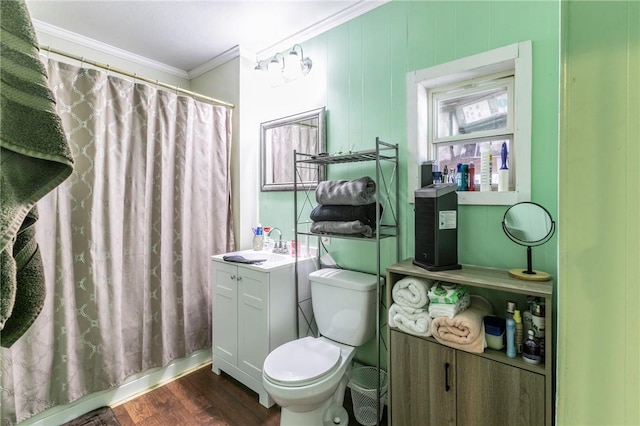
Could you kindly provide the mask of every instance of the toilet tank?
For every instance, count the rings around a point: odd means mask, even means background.
[[[377,285],[383,285],[383,278],[378,284],[376,275],[341,269],[325,268],[309,273],[309,279],[311,287],[312,306],[320,335],[335,341],[352,346],[359,346],[365,343],[375,335],[376,325],[377,293]]]

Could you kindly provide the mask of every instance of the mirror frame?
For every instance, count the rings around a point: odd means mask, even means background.
[[[318,118],[318,131],[317,152],[312,154],[317,154],[326,152],[326,111],[325,107],[319,108],[276,119],[261,123],[260,128],[260,134],[261,156],[260,160],[261,174],[261,191],[289,191],[294,190],[294,182],[267,183],[266,174],[267,169],[266,164],[267,159],[266,154],[267,149],[266,144],[266,139],[267,131],[274,128],[296,123],[300,121]],[[312,182],[298,181],[298,186],[306,188],[315,188],[318,182],[324,180],[324,168],[320,167],[319,171],[318,180]],[[295,167],[291,163],[288,167]]]
[[[532,202],[519,202],[509,207],[505,212],[502,223],[503,230],[507,237],[517,244],[524,246],[533,247],[541,245],[547,242],[553,235],[555,231],[555,222],[548,210],[539,204]],[[547,216],[549,223],[549,228],[546,234],[541,239],[529,241],[521,239],[512,234],[507,223],[507,217],[512,210],[512,209],[525,206],[526,205],[540,210]]]
[[[539,246],[549,241],[552,237],[555,231],[556,224],[548,210],[539,204],[528,201],[514,204],[505,211],[502,222],[502,227],[505,234],[509,239],[517,244],[526,247],[527,255],[527,266],[525,270],[521,268],[509,269],[509,275],[517,279],[529,281],[546,281],[552,279],[548,273],[532,269],[532,247]],[[523,206],[528,205],[534,208],[540,209],[546,216],[550,223],[550,227],[547,232],[547,234],[540,239],[531,241],[522,240],[512,234],[507,223],[507,217],[512,210],[518,206]]]

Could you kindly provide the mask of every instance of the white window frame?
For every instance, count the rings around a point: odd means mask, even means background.
[[[420,165],[433,159],[433,151],[427,117],[431,114],[431,89],[438,88],[503,72],[513,72],[514,82],[513,148],[513,157],[519,158],[515,169],[516,183],[514,191],[499,192],[458,191],[458,204],[487,205],[510,205],[531,199],[531,136],[532,94],[532,52],[531,41],[524,41],[428,68],[410,72],[406,75],[407,87],[408,135],[407,154],[407,175],[408,201],[413,204],[415,190],[421,187]]]

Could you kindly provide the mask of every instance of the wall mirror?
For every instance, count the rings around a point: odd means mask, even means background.
[[[532,260],[531,247],[538,246],[547,242],[553,235],[555,228],[555,224],[549,212],[543,207],[538,204],[531,202],[521,202],[512,206],[506,211],[502,222],[502,226],[505,233],[510,239],[520,245],[527,247],[527,266],[526,270],[521,269],[513,269],[509,271],[510,275],[516,278],[532,281],[546,281],[550,279],[549,274],[532,269]]]
[[[261,123],[261,191],[281,191],[294,190],[294,151],[314,155],[326,152],[325,107],[320,108]],[[306,188],[313,188],[322,177],[318,174],[322,171],[317,169],[312,169],[299,171],[298,183],[304,184]]]

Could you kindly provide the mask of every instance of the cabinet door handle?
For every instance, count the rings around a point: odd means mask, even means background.
[[[242,277],[240,276],[238,276],[237,279],[238,281],[242,281]]]
[[[450,363],[446,362],[448,363],[445,363],[445,391],[447,391],[447,393],[450,389],[449,380],[449,373]]]
[[[229,278],[232,280],[236,280],[236,276],[234,275],[233,275]]]

